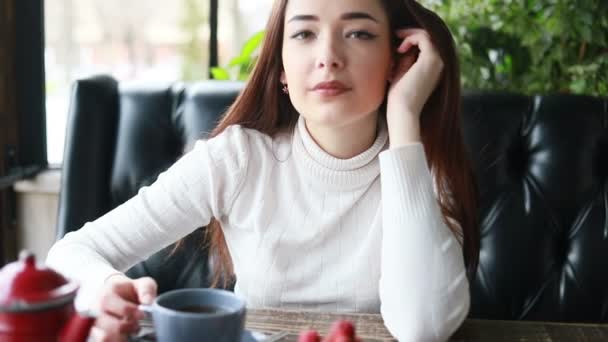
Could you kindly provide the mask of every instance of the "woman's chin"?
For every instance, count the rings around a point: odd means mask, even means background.
[[[315,114],[304,115],[307,121],[312,123],[315,125],[321,125],[327,127],[342,127],[353,123],[363,119],[370,114],[366,113],[360,113],[352,114],[355,110],[351,108],[349,112],[347,109],[342,108],[342,109],[337,108],[334,110],[326,110],[326,109],[314,111],[308,111]]]

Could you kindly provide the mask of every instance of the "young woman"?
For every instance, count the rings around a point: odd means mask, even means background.
[[[151,278],[129,279],[121,272],[200,227],[208,225],[208,237],[218,265],[215,280],[236,278],[235,292],[246,298],[249,307],[277,307],[335,311],[380,312],[389,331],[401,341],[446,340],[467,316],[470,300],[468,277],[475,273],[479,247],[474,184],[462,139],[459,112],[459,70],[452,37],[441,19],[412,0],[276,0],[258,61],[245,88],[207,141],[201,141],[152,184],[126,203],[56,243],[48,255],[47,264],[83,283],[79,306],[89,305],[99,313],[93,335],[99,340],[119,340],[137,327],[137,302],[149,303],[157,293]]]

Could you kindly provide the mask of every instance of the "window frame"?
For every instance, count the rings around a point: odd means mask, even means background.
[[[16,211],[16,196],[11,186],[18,180],[32,176],[47,167],[46,144],[46,130],[44,81],[43,0],[22,1],[16,0],[5,0],[0,17],[0,48],[5,52],[0,55],[0,125],[2,129],[0,133],[0,262],[4,265],[17,257]]]

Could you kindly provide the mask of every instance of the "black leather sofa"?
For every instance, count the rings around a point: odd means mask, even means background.
[[[608,100],[601,98],[567,95],[524,96],[516,94],[477,92],[463,94],[463,126],[466,142],[473,161],[480,191],[481,250],[479,267],[472,288],[471,318],[591,322],[608,322]],[[150,183],[196,141],[211,131],[219,116],[231,103],[244,84],[236,82],[207,81],[194,84],[171,84],[151,86],[142,84],[118,84],[112,77],[102,76],[80,80],[74,84],[68,123],[62,178],[57,238],[80,227],[133,196],[139,188]],[[130,269],[127,273],[133,277],[148,275],[158,280],[160,293],[174,288],[209,286],[209,272],[206,251],[201,248],[202,228],[187,237],[185,245],[170,257],[171,246]]]

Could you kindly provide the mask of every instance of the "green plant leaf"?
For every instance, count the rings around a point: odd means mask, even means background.
[[[231,59],[228,65],[229,67],[236,66],[241,66],[250,63],[251,57],[247,56],[241,56],[243,55],[235,57],[232,59]]]
[[[226,69],[218,67],[212,67],[211,70],[212,77],[217,80],[229,80],[230,78],[229,72]]]
[[[241,51],[240,56],[243,57],[250,57],[254,51],[258,48],[263,40],[265,33],[265,31],[260,31],[256,33],[246,41]]]
[[[578,79],[570,84],[570,89],[573,93],[578,94],[583,93],[586,87],[586,81],[583,79]]]
[[[435,11],[445,22],[453,35],[461,68],[461,79],[463,87],[470,89],[504,89],[527,94],[542,92],[568,92],[608,96],[608,15],[608,1],[601,0],[418,0],[422,5]],[[579,58],[584,51],[583,59]]]
[[[587,42],[591,42],[592,40],[592,32],[590,27],[588,26],[580,26],[579,30],[580,30],[583,40]]]
[[[581,11],[580,16],[580,17],[585,24],[589,26],[592,26],[593,24],[593,15],[590,13],[585,11]]]

